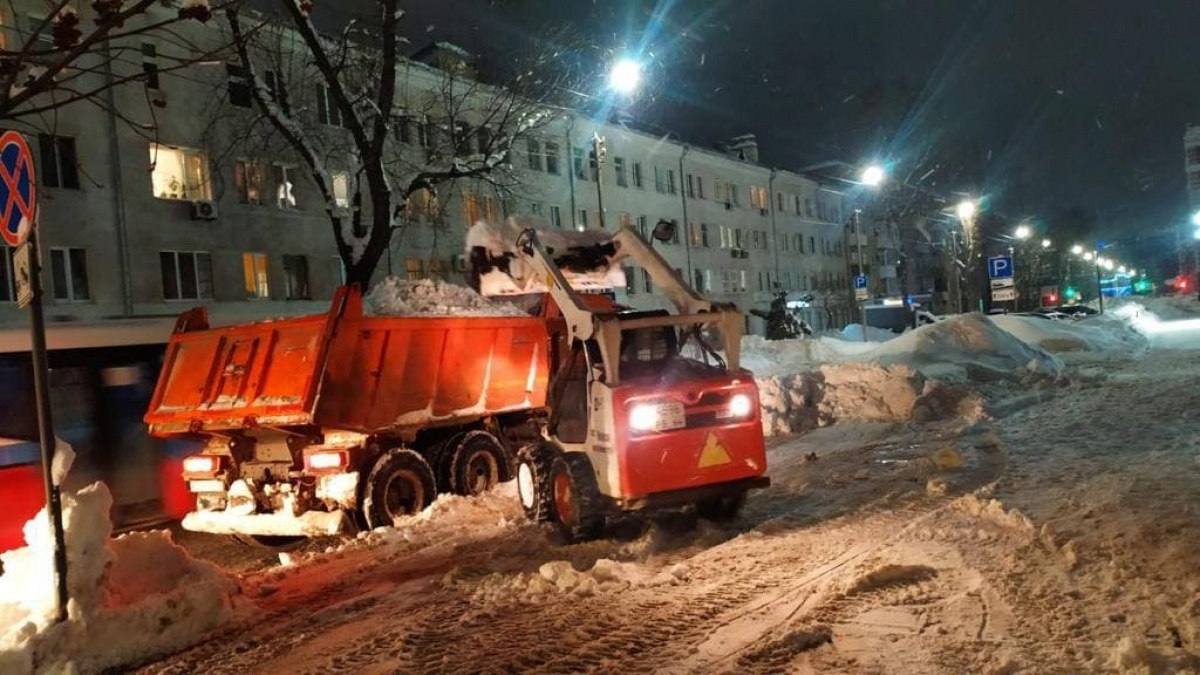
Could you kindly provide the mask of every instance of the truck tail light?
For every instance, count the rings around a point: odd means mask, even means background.
[[[347,464],[347,458],[346,453],[337,451],[322,451],[311,453],[305,456],[306,469],[316,472],[325,472],[338,471],[344,468]]]
[[[220,468],[220,457],[212,455],[196,455],[187,457],[183,461],[183,472],[185,476],[189,476],[211,477],[217,474]]]

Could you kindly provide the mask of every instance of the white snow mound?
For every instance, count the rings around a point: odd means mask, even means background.
[[[0,555],[5,570],[0,579],[0,673],[11,675],[72,672],[81,674],[102,672],[182,649],[231,618],[238,585],[213,565],[193,559],[163,531],[134,533],[111,540],[111,494],[101,482],[64,497],[63,515],[68,555],[68,620],[54,624],[55,582],[53,571],[53,537],[45,509],[24,526],[27,547]]]
[[[1119,317],[1106,314],[1076,321],[1043,319],[1034,317],[1014,315],[1003,315],[988,317],[997,326],[1024,342],[1054,353],[1075,352],[1089,352],[1112,353],[1130,356],[1137,356],[1145,352],[1149,344],[1147,339]]]
[[[369,314],[395,316],[458,316],[481,317],[529,317],[528,313],[511,304],[489,300],[469,288],[436,280],[423,280],[411,281],[392,276],[385,279],[375,286],[364,298],[365,311]]]
[[[919,327],[881,345],[869,354],[871,360],[884,365],[905,364],[920,370],[927,375],[948,382],[976,381],[985,382],[994,380],[1020,378],[1031,373],[1056,377],[1063,372],[1063,361],[1044,350],[1028,344],[998,327],[983,314],[974,313],[952,317],[940,322]]]

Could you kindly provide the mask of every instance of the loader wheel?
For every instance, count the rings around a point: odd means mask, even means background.
[[[738,517],[747,497],[746,492],[742,492],[734,494],[702,500],[696,503],[697,516],[715,522],[730,522]]]
[[[538,523],[550,520],[553,512],[552,502],[553,498],[550,488],[550,468],[557,452],[551,447],[537,442],[523,447],[517,454],[517,486],[519,498],[526,517],[533,522]]]
[[[554,510],[554,520],[565,539],[572,543],[597,538],[605,525],[599,493],[590,462],[581,453],[564,453],[555,458],[552,464],[550,476]]]
[[[245,546],[274,551],[285,552],[294,550],[307,541],[307,537],[297,536],[257,535],[233,535],[234,539]]]
[[[479,495],[493,488],[506,477],[507,467],[504,448],[495,437],[485,431],[473,431],[466,434],[458,444],[454,451],[450,466],[451,484],[455,493],[467,496]]]
[[[436,496],[435,479],[431,468],[424,458],[412,450],[400,448],[388,451],[378,459],[367,480],[363,505],[363,512],[369,527],[392,526],[396,518],[419,513],[431,504]]]

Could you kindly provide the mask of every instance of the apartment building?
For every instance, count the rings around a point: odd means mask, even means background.
[[[50,322],[177,314],[190,306],[207,305],[216,322],[319,312],[344,278],[323,196],[290,149],[267,141],[253,142],[217,120],[237,120],[251,114],[250,82],[237,63],[203,63],[157,76],[154,63],[175,46],[147,40],[140,45],[141,60],[120,65],[147,74],[146,82],[112,90],[112,109],[122,111],[123,120],[84,103],[58,109],[51,124],[12,126],[27,134],[35,153],[41,198],[40,236]],[[775,289],[783,290],[815,328],[836,327],[850,319],[843,196],[809,176],[759,165],[755,138],[747,135],[722,148],[703,148],[665,136],[565,113],[517,142],[510,157],[510,183],[501,189],[486,181],[463,181],[414,198],[375,276],[440,277],[462,283],[464,234],[473,221],[525,214],[543,217],[552,227],[614,229],[625,223],[646,234],[662,219],[677,224],[676,240],[656,245],[684,280],[717,299],[766,310]],[[351,195],[349,164],[339,165],[337,112],[320,85],[266,71],[269,87],[285,87],[320,127],[329,127],[328,155],[336,208],[348,206]],[[438,127],[425,117],[400,115],[395,129],[396,153],[419,152]],[[26,314],[15,306],[10,250],[0,255],[0,326],[26,323]],[[634,307],[651,308],[664,303],[643,271],[631,268],[618,299]],[[415,60],[402,69],[399,97],[438,86],[439,71]],[[605,139],[600,163],[592,156],[596,135]],[[761,320],[753,319],[749,329],[762,332]]]

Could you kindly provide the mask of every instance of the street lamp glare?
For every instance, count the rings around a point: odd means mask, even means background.
[[[1200,228],[1200,209],[1192,215],[1191,220],[1194,225]]]
[[[977,210],[976,204],[973,200],[965,199],[956,206],[956,213],[961,220],[967,220],[974,216]]]
[[[1014,232],[1014,236],[1018,239],[1023,240],[1027,239],[1032,236],[1032,231],[1030,227],[1025,225],[1019,225]]]
[[[1051,240],[1047,238],[1041,241],[1041,244],[1043,248],[1049,248],[1052,244]]]
[[[1092,261],[1094,257],[1095,257],[1093,252],[1087,252],[1083,254],[1084,259],[1088,261]]]
[[[885,170],[880,166],[876,164],[872,164],[863,169],[860,180],[864,185],[871,187],[878,187],[884,180],[886,176]]]
[[[1119,266],[1117,271],[1122,274],[1124,274],[1128,271],[1126,266],[1122,265],[1120,266]]]
[[[1077,244],[1072,246],[1071,250],[1072,254],[1077,255],[1081,255],[1083,252],[1083,247]]]
[[[1197,240],[1200,240],[1200,229],[1198,229],[1193,232],[1193,238]]]
[[[621,59],[612,66],[609,75],[609,84],[613,90],[621,94],[630,94],[636,90],[640,84],[642,68],[641,64],[631,59]]]

